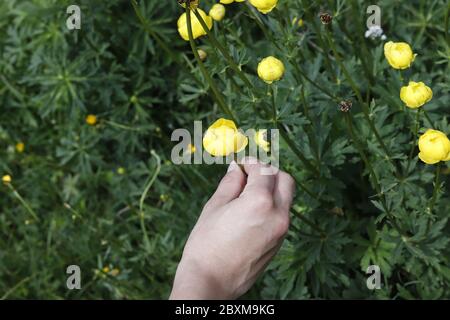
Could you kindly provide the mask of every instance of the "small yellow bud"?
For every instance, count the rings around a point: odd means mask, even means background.
[[[97,117],[95,115],[91,114],[89,114],[86,118],[86,123],[89,125],[94,126],[97,122]]]
[[[16,151],[19,153],[20,153],[24,152],[25,146],[26,145],[22,142],[18,142],[15,147]]]
[[[2,181],[6,186],[6,184],[10,184],[12,181],[12,177],[9,175],[5,175],[2,177]]]
[[[205,61],[207,57],[207,53],[203,50],[202,49],[198,49],[197,51],[200,59],[201,61]]]
[[[303,27],[304,25],[304,20],[300,18],[295,17],[292,21],[292,23],[294,26]]]
[[[224,18],[226,11],[225,6],[224,6],[221,4],[214,4],[210,10],[209,12],[209,16],[210,16],[216,21],[220,21]]]
[[[102,270],[103,273],[109,273],[110,272],[110,268],[106,266],[106,268],[105,266]]]
[[[272,56],[263,59],[258,65],[257,71],[260,78],[267,83],[270,84],[274,81],[277,81],[281,79],[284,73],[285,69],[284,64],[279,60]]]
[[[431,89],[422,82],[418,82],[410,81],[408,85],[401,88],[400,95],[401,100],[410,108],[414,108],[413,109],[421,107],[432,99],[433,93]]]
[[[230,4],[234,2],[234,0],[220,0],[220,3],[223,4]]]
[[[400,42],[394,43],[396,42],[388,41],[384,46],[384,53],[386,58],[388,62],[393,68],[398,69],[405,69],[410,67],[411,63],[415,60],[416,54],[414,54],[409,44],[408,43]]]
[[[117,173],[120,175],[124,175],[126,173],[126,169],[122,167],[120,167],[117,169]]]
[[[168,200],[169,196],[165,194],[161,194],[160,197],[160,199],[162,202],[166,202]]]
[[[270,12],[276,7],[278,0],[250,0],[250,4],[254,6],[257,10],[264,14],[266,14]]]
[[[178,31],[180,35],[185,41],[189,41],[188,29],[187,24],[187,14],[183,13],[179,18],[177,23]],[[206,35],[206,33],[196,15],[192,12],[191,17],[192,30],[193,38],[195,39],[201,36]],[[212,29],[213,24],[211,17],[206,15],[206,14],[202,9],[197,9],[198,12],[207,25],[208,29]]]
[[[234,152],[235,153],[239,152],[245,148],[248,143],[248,139],[245,135],[238,131],[237,127],[233,121],[221,118],[219,119],[210,126],[206,132],[203,139],[203,145],[206,151],[214,156],[226,156]]]
[[[265,152],[268,152],[270,149],[270,144],[267,140],[267,130],[265,129],[261,129],[263,130],[258,130],[255,134],[254,139],[256,144],[262,148]]]
[[[419,138],[418,144],[420,152],[418,156],[424,162],[428,164],[433,164],[437,163],[441,161],[450,161],[450,141],[446,135],[442,132],[437,130],[429,129]]]

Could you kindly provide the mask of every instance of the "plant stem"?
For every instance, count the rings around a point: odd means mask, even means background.
[[[294,212],[296,217],[297,217],[312,228],[316,231],[320,233],[321,237],[325,238],[326,236],[326,232],[316,224],[305,217],[304,216],[302,213],[293,206],[292,209]]]
[[[401,230],[395,220],[395,216],[393,216],[388,207],[386,201],[385,197],[380,185],[376,174],[372,166],[364,152],[359,140],[353,131],[353,127],[351,115],[349,113],[345,113],[345,117],[347,125],[347,128],[352,139],[357,148],[360,155],[369,171],[370,176],[372,176],[374,186],[376,190],[381,201],[382,206],[394,227],[398,231],[401,236],[402,234]]]
[[[420,107],[417,111],[415,121],[415,125],[413,135],[413,142],[408,158],[407,172],[409,171],[410,165],[414,152],[416,145],[416,141],[418,133],[419,126],[420,120],[421,109]]]
[[[156,167],[155,171],[146,184],[143,192],[140,198],[139,205],[139,215],[141,230],[143,234],[144,242],[146,247],[149,248],[150,244],[147,233],[145,225],[144,216],[145,218],[144,211],[144,202],[147,195],[151,187],[159,174],[161,167],[160,161],[160,157],[156,154],[156,152],[152,150],[151,153],[156,159]]]
[[[9,189],[13,192],[13,194],[19,201],[24,207],[31,216],[37,221],[39,221],[40,220],[36,213],[34,211],[26,201],[12,185],[13,184],[8,184]]]
[[[223,97],[217,88],[209,74],[203,64],[199,56],[196,45],[193,38],[192,26],[191,17],[191,11],[189,7],[189,1],[186,5],[187,25],[189,40],[191,47],[193,53],[201,71],[206,80],[211,88],[217,99],[219,106],[225,114],[226,114],[236,123],[236,119],[235,117],[229,108],[226,104]]]
[[[440,189],[440,179],[441,167],[441,163],[440,161],[437,165],[435,174],[435,178],[433,194],[429,207],[430,213],[431,214],[434,208],[435,203],[437,198],[437,195]]]
[[[215,47],[220,51],[227,61],[231,67],[237,74],[246,85],[252,90],[254,86],[236,63],[228,52],[216,38],[213,32],[211,32],[199,12],[195,9],[193,11],[202,26],[204,30]]]
[[[376,138],[381,147],[388,158],[389,161],[391,161],[391,156],[390,152],[384,143],[369,114],[369,107],[363,99],[359,89],[345,66],[342,61],[341,57],[338,53],[333,40],[329,33],[330,33],[327,28],[326,36],[335,57],[335,58],[343,72],[347,80],[355,93],[360,104],[361,104],[364,116]]]
[[[320,173],[318,169],[310,163],[306,157],[302,154],[301,150],[299,150],[294,141],[289,137],[289,133],[286,130],[283,125],[276,121],[276,125],[279,130],[282,137],[296,156],[300,159],[307,169],[313,172],[318,176],[320,176]]]

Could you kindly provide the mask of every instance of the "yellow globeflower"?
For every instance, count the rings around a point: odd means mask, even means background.
[[[85,118],[87,124],[92,126],[96,124],[97,122],[97,117],[94,115],[93,114],[89,114],[86,118],[86,120]]]
[[[194,40],[195,39],[201,36],[206,35],[206,31],[203,28],[200,22],[194,13],[192,13],[191,16],[192,32]],[[187,24],[187,16],[184,12],[179,18],[177,23],[178,29],[179,34],[184,40],[189,41],[188,29]],[[212,18],[206,14],[203,10],[197,9],[198,12],[207,25],[208,29],[211,29],[213,24],[212,22]]]
[[[450,141],[446,135],[442,132],[437,130],[428,129],[419,139],[418,145],[420,150],[419,157],[422,161],[428,164],[433,164],[437,163],[441,161],[450,161]]]
[[[19,153],[20,153],[24,152],[25,146],[26,145],[22,142],[18,142],[15,147],[16,151]]]
[[[408,85],[401,88],[400,95],[401,100],[410,108],[418,108],[422,106],[428,102],[432,99],[433,93],[431,89],[422,82],[418,82],[410,81]]]
[[[8,184],[12,182],[12,179],[10,175],[5,175],[2,177],[2,181],[4,184]]]
[[[265,152],[268,152],[270,149],[270,144],[267,140],[267,130],[265,129],[261,129],[263,130],[258,130],[255,134],[254,139],[257,145],[261,147]]]
[[[384,53],[386,58],[391,66],[396,69],[405,69],[410,67],[411,63],[415,60],[416,54],[414,54],[409,44],[408,43],[400,42],[394,43],[396,42],[388,41],[384,46]]]
[[[226,10],[224,5],[218,3],[213,5],[209,12],[210,17],[216,21],[220,21],[224,18]]]
[[[273,10],[276,7],[278,0],[250,0],[250,3],[259,11],[264,14],[266,14]]]
[[[285,69],[284,64],[279,60],[272,56],[270,56],[265,58],[259,63],[257,68],[258,76],[264,81],[270,85],[273,81],[277,81],[281,79],[284,73]]]
[[[248,139],[245,135],[238,131],[237,127],[233,121],[221,118],[212,124],[207,130],[203,138],[203,146],[207,152],[214,156],[226,156],[234,152],[239,152],[245,148],[248,143]]]

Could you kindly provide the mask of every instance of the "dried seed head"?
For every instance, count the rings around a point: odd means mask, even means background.
[[[339,107],[342,112],[349,112],[351,110],[352,106],[352,101],[350,100],[344,100],[339,103]]]
[[[322,23],[322,24],[327,25],[331,23],[333,18],[329,13],[323,12],[319,14],[320,19]]]

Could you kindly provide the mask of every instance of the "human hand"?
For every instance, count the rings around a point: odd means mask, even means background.
[[[246,158],[243,165],[246,175],[234,161],[230,166],[227,173],[221,181],[216,191],[206,204],[186,243],[181,261],[178,266],[170,299],[234,299],[245,293],[253,284],[279,249],[289,226],[289,211],[292,201],[295,188],[294,182],[291,176],[275,168],[258,163],[252,158]],[[264,170],[272,170],[274,174],[260,174]]]

